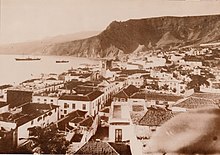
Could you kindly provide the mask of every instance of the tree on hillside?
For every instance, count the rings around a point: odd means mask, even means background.
[[[187,88],[192,89],[194,89],[195,92],[199,92],[200,90],[200,86],[203,85],[209,86],[209,81],[208,83],[207,78],[200,75],[191,75],[191,77],[189,77],[193,80],[191,81],[187,84]]]
[[[70,90],[70,94],[74,93],[73,92],[73,89],[78,85],[84,83],[79,81],[73,79],[73,80],[70,81],[65,83],[65,88],[69,90]]]

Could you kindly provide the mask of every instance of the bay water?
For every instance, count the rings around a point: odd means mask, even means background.
[[[19,84],[19,83],[24,81],[36,77],[34,76],[38,76],[43,73],[45,74],[54,73],[59,74],[72,68],[77,68],[82,64],[88,64],[95,65],[99,63],[98,61],[93,59],[83,58],[68,56],[37,56],[17,55],[0,55],[0,85],[7,84]],[[28,58],[26,57],[37,58],[41,58],[41,60],[33,61],[16,61],[15,58]],[[67,63],[56,63],[57,60],[65,60],[70,61]]]

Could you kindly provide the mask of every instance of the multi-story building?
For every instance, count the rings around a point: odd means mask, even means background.
[[[64,82],[61,80],[57,80],[53,78],[44,79],[40,78],[41,79],[36,79],[28,80],[23,82],[19,85],[13,88],[18,89],[23,89],[31,91],[35,94],[37,94],[45,92],[52,92],[60,88],[64,87]]]
[[[138,88],[139,88],[144,85],[144,79],[143,74],[139,73],[137,74],[135,74],[129,75],[127,81],[128,85],[133,85]]]
[[[6,112],[0,114],[0,122],[1,130],[0,132],[4,134],[2,136],[1,134],[0,144],[3,145],[8,144],[9,149],[11,149],[15,148],[25,142],[29,136],[29,133],[28,128],[36,126],[40,126],[44,127],[58,120],[58,106],[46,104],[28,103],[27,103],[20,106],[17,106],[10,110]]]
[[[129,112],[130,106],[128,103],[128,98],[132,95],[138,91],[138,90],[135,86],[131,85],[126,88],[122,90],[117,94],[114,96],[113,101],[111,105],[109,121],[110,126],[109,127],[109,141],[114,142],[128,141],[130,138],[129,130],[130,120]]]
[[[92,116],[96,115],[101,108],[104,103],[103,98],[103,92],[99,91],[93,91],[86,94],[79,94],[65,95],[61,96],[58,100],[58,104],[60,107],[60,111],[59,113],[61,118],[68,114],[69,113],[75,110],[80,110],[89,112],[88,113],[88,115],[92,115]]]

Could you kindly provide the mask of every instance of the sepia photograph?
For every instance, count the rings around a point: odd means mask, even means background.
[[[0,154],[32,154],[36,155],[45,154],[86,155],[220,155],[220,0],[0,0]]]

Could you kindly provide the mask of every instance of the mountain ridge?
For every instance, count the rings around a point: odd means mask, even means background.
[[[5,44],[0,44],[0,54],[45,54],[45,50],[51,45],[60,43],[67,42],[74,40],[78,40],[90,37],[96,35],[100,33],[100,31],[86,31],[84,32],[79,32],[71,34],[64,34],[51,37],[47,37],[43,39],[24,42],[8,43],[9,44],[3,43]]]
[[[98,35],[84,40],[62,44],[62,46],[56,44],[52,49],[52,51],[66,51],[70,46],[69,50],[68,55],[80,56],[91,57],[100,57],[117,56],[119,52],[123,51],[126,55],[132,52],[141,44],[150,49],[148,45],[151,44],[151,48],[161,48],[178,47],[211,42],[220,40],[220,32],[218,31],[220,28],[220,15],[209,15],[205,16],[188,16],[182,17],[168,16],[151,18],[135,19],[131,19],[127,21],[122,22],[114,21],[102,32]],[[94,50],[96,54],[94,56]]]
[[[212,42],[220,42],[220,15],[204,15],[202,16],[183,16],[185,17],[168,16],[148,18],[136,19],[131,19],[123,22],[117,21],[112,21],[109,25],[105,30],[98,34],[85,39],[75,40],[52,44],[44,48],[44,54],[51,55],[65,55],[83,57],[91,57],[95,58],[104,57],[115,57],[122,53],[127,54],[131,53],[137,49],[139,45],[143,45],[147,49],[158,49],[177,48],[186,46],[197,45]]]

